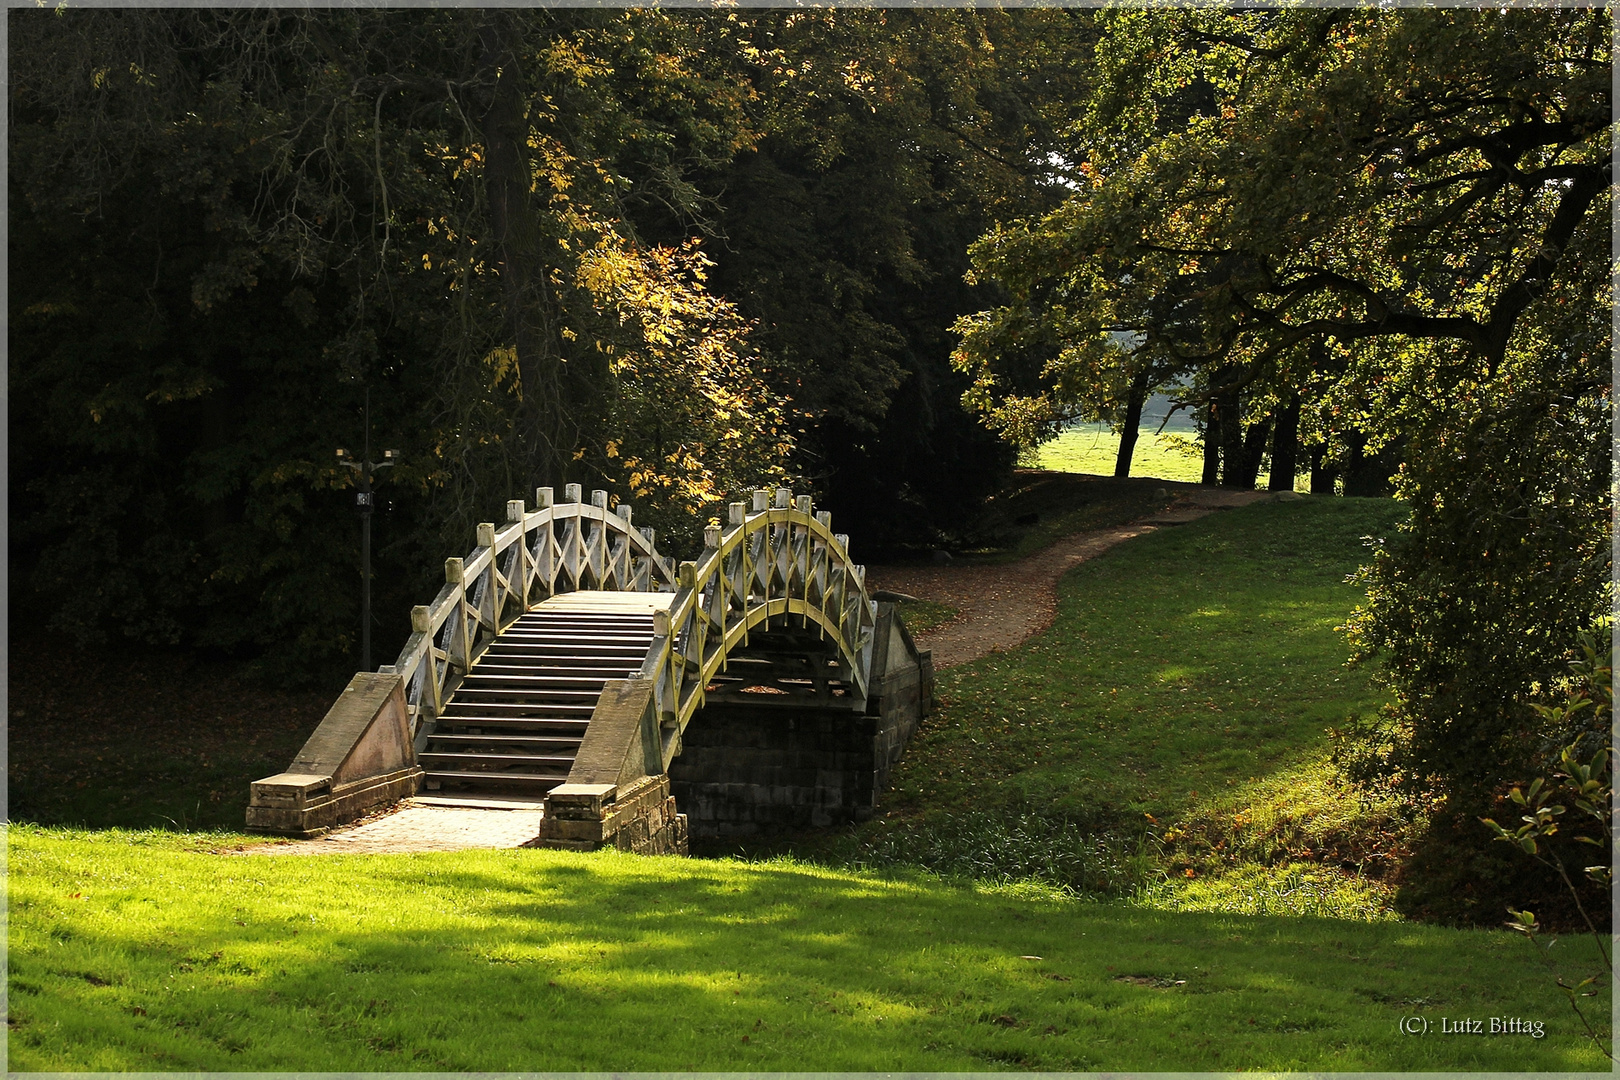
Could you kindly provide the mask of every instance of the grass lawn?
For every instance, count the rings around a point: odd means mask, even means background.
[[[148,1070],[312,1071],[497,1070],[1209,1070],[1595,1070],[1604,1060],[1575,1035],[1573,1018],[1522,942],[1505,933],[1338,920],[1173,912],[1088,902],[1030,886],[998,889],[908,875],[886,877],[807,866],[520,850],[403,856],[274,857],[209,853],[225,836],[63,831],[25,826],[10,830],[10,1070]],[[1498,1016],[1544,1021],[1545,1038],[1441,1035],[1440,1018]],[[1401,1034],[1403,1016],[1429,1020],[1429,1034]]]
[[[11,1070],[402,1070],[1595,1070],[1607,1068],[1526,941],[1504,930],[1450,930],[1396,920],[1373,843],[1400,832],[1387,807],[1355,801],[1325,762],[1325,728],[1382,704],[1366,673],[1345,669],[1339,625],[1358,597],[1344,579],[1363,557],[1359,537],[1389,530],[1400,512],[1391,501],[1314,498],[1227,511],[1121,545],[1063,578],[1055,625],[1022,646],[939,674],[940,707],[919,729],[878,818],[850,831],[781,840],[778,859],[655,859],[528,850],[423,855],[284,857],[223,853],[246,836],[11,827],[9,849]],[[1145,480],[1099,500],[1097,482],[1028,474],[1024,501],[1049,500],[1031,533],[1069,512],[1105,519],[1155,495]],[[1545,1037],[1489,1034],[1491,1017],[1540,1022]],[[1583,967],[1591,945],[1573,937],[1555,949]],[[1458,1018],[1481,1020],[1480,1036],[1444,1032]],[[1063,509],[1064,479],[1087,505]],[[1591,1002],[1607,1032],[1608,992]]]
[[[909,632],[915,635],[936,629],[956,619],[960,613],[958,609],[945,604],[933,601],[919,599],[895,603],[895,609],[902,619]]]
[[[1113,476],[1121,439],[1119,434],[1102,424],[1076,424],[1035,450],[1035,463],[1039,468],[1052,471]],[[1151,427],[1140,429],[1132,457],[1131,476],[1197,483],[1202,475],[1202,453],[1188,453],[1189,446],[1196,452],[1198,435],[1193,431],[1156,433]]]
[[[1378,880],[1389,864],[1376,858],[1400,824],[1387,806],[1364,806],[1343,789],[1325,760],[1328,729],[1384,703],[1368,671],[1347,669],[1341,625],[1361,594],[1346,580],[1366,555],[1361,537],[1391,530],[1401,511],[1389,500],[1309,498],[1222,512],[1132,541],[1078,567],[1060,582],[1056,622],[1025,645],[938,673],[936,711],[925,720],[893,774],[884,814],[853,831],[800,837],[764,848],[855,866],[918,864],[946,874],[1015,879],[1033,877],[1088,893],[1120,896],[1148,889],[1154,902],[1172,906],[1196,902],[1182,893],[1208,894],[1209,877],[1246,860],[1238,902],[1246,910],[1389,917],[1392,888]],[[1295,865],[1333,855],[1326,875]]]
[[[1055,625],[1018,648],[940,673],[938,691],[943,706],[925,725],[896,774],[895,804],[931,808],[1035,802],[1082,813],[1102,802],[1138,816],[1173,817],[1208,796],[1293,764],[1322,743],[1326,727],[1383,704],[1367,672],[1344,668],[1345,639],[1337,631],[1360,595],[1346,580],[1365,555],[1360,536],[1390,532],[1401,511],[1392,501],[1320,498],[1220,512],[1190,525],[1159,530],[1080,565],[1060,582]]]
[[[1006,489],[989,500],[983,512],[978,540],[957,553],[973,562],[1003,563],[1022,559],[1073,533],[1125,525],[1168,508],[1176,498],[1176,489],[1152,478],[1115,479],[1110,475],[1089,475],[1018,468]]]
[[[8,737],[8,807],[12,820],[104,827],[198,829],[242,827],[251,781],[283,771],[341,692],[347,678],[325,688],[290,690],[249,680],[238,665],[143,649],[97,652],[76,650],[57,639],[15,634],[10,649]]]

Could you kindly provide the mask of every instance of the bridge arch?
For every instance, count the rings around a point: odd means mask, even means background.
[[[679,751],[679,736],[705,701],[707,687],[752,633],[773,619],[796,618],[836,651],[841,676],[862,700],[867,696],[877,605],[865,593],[864,567],[849,561],[846,535],[831,533],[830,514],[813,512],[811,498],[777,488],[773,504],[769,491],[754,491],[752,507],[730,503],[728,527],[711,526],[705,530],[705,553],[697,560],[679,565],[676,594],[666,615],[654,615],[655,638],[639,676],[652,682],[654,708],[661,727],[661,763],[665,770]]]

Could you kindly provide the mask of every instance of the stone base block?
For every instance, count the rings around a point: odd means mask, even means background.
[[[546,799],[539,834],[540,846],[568,850],[595,850],[606,846],[641,854],[688,854],[686,816],[677,812],[674,798],[669,793],[669,777],[661,775],[642,779],[623,787],[605,784],[565,784],[553,789]]]
[[[333,785],[331,777],[301,773],[284,773],[253,782],[246,824],[248,831],[276,834],[308,839],[323,835],[332,829],[356,820],[377,807],[394,803],[417,793],[423,773],[420,767],[412,766],[345,784]]]

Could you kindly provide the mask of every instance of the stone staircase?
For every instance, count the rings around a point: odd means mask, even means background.
[[[653,637],[653,610],[663,604],[647,602],[668,594],[620,594],[634,603],[606,594],[573,594],[548,601],[522,617],[486,650],[451,697],[416,756],[424,771],[425,797],[448,802],[465,795],[480,803],[492,797],[537,800],[566,780],[606,680],[632,677],[642,665]]]

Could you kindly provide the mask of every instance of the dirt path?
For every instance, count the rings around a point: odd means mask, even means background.
[[[1124,541],[1169,526],[1184,524],[1218,510],[1278,497],[1267,493],[1194,488],[1168,510],[1133,524],[1071,535],[1014,564],[971,566],[874,566],[867,569],[867,587],[905,594],[958,608],[960,615],[947,624],[917,636],[918,648],[931,650],[935,670],[974,660],[991,652],[1010,648],[1050,625],[1055,615],[1055,584],[1072,567]]]

